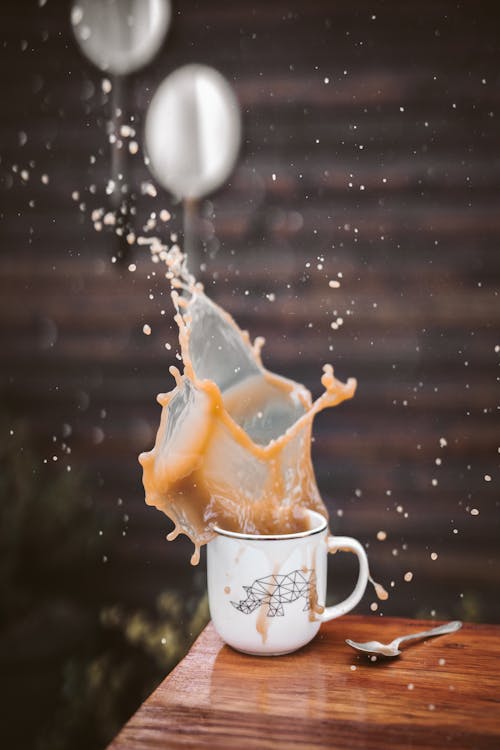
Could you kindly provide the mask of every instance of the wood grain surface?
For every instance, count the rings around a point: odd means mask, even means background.
[[[187,656],[148,699],[111,744],[108,750],[155,750],[168,747],[315,748],[380,748],[393,750],[411,748],[470,750],[497,750],[500,745],[500,626],[467,624],[459,632],[407,646],[399,659],[373,663],[344,644],[346,636],[361,641],[376,638],[384,641],[431,626],[429,622],[392,618],[377,619],[360,616],[347,616],[323,626],[317,638],[305,648],[289,656],[264,658],[243,655],[224,645],[210,623]]]

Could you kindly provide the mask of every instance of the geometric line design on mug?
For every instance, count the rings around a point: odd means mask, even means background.
[[[262,605],[267,605],[267,617],[285,616],[284,604],[290,603],[302,598],[306,599],[303,611],[308,611],[311,607],[311,591],[315,591],[316,583],[315,570],[305,569],[303,570],[295,570],[287,574],[273,574],[257,579],[249,586],[242,586],[247,596],[238,602],[231,601],[231,605],[244,614],[249,614]]]

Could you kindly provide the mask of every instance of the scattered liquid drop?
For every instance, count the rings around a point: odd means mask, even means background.
[[[370,583],[373,585],[377,598],[382,601],[386,601],[389,597],[388,593],[382,585],[374,580],[370,574],[369,579]]]

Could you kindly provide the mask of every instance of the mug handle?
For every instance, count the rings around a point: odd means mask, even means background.
[[[358,603],[361,599],[365,591],[369,578],[369,567],[366,553],[360,542],[353,538],[341,536],[337,537],[333,536],[328,536],[327,541],[327,548],[329,553],[335,553],[338,551],[346,551],[354,553],[358,557],[359,567],[358,579],[354,589],[350,595],[340,603],[325,608],[324,612],[319,615],[319,619],[323,622],[326,622],[343,615],[352,610]]]

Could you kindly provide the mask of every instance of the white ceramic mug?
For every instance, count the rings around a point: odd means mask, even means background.
[[[239,651],[257,655],[278,655],[292,652],[308,643],[317,633],[322,623],[343,615],[353,609],[363,596],[369,577],[368,561],[362,545],[354,538],[329,536],[326,519],[317,512],[308,511],[310,529],[292,534],[265,536],[237,533],[214,527],[216,535],[207,546],[207,571],[210,614],[215,628],[225,642]],[[355,588],[345,600],[333,606],[325,607],[327,576],[327,554],[339,550],[352,552],[358,556],[359,574]]]

